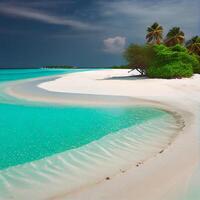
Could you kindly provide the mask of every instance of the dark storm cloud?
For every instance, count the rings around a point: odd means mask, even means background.
[[[121,51],[123,50],[124,46],[131,42],[145,43],[145,37],[146,27],[156,21],[162,25],[165,29],[165,33],[173,26],[180,26],[186,34],[186,38],[200,34],[200,13],[199,15],[200,0],[195,0],[191,1],[185,0],[117,0],[110,1],[98,0],[36,0],[32,1],[24,0],[0,0],[0,65],[35,65],[39,66],[49,64],[65,64],[85,66],[107,66],[122,63]]]
[[[37,7],[41,6],[41,2],[37,4],[35,2],[31,4],[32,3],[25,3],[19,2],[14,4],[8,3],[0,3],[0,14],[5,15],[9,17],[11,17],[34,20],[45,23],[56,25],[70,26],[71,27],[79,30],[98,30],[100,27],[90,24],[86,22],[82,22],[81,20],[74,19],[71,17],[59,15],[54,14],[44,10],[44,11],[33,8],[37,6]]]

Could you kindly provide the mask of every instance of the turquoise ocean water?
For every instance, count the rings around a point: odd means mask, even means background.
[[[114,133],[122,129],[139,124],[151,119],[158,118],[166,114],[165,112],[157,109],[146,107],[92,107],[70,106],[42,105],[30,104],[11,104],[0,100],[0,170],[10,167],[36,160],[64,151],[82,146],[91,142],[97,140],[110,133]],[[27,70],[0,70],[0,81],[5,85],[11,81],[29,78],[33,78],[45,76],[54,75],[65,73],[73,73],[75,70],[63,70],[31,69]]]
[[[54,75],[58,75],[60,74],[73,72],[75,70],[67,69],[68,70],[62,69],[11,69],[13,70],[7,69],[0,69],[0,82],[11,81],[23,79],[32,78],[36,78],[46,76]]]

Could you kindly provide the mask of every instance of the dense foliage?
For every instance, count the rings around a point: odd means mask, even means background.
[[[160,26],[156,21],[153,25],[147,28],[147,33],[146,37],[148,45],[149,44],[160,44],[162,42],[163,38],[163,28],[164,27]]]
[[[200,63],[198,59],[197,55],[190,53],[187,48],[181,45],[177,45],[170,47],[163,45],[145,45],[143,46],[132,44],[125,50],[124,56],[128,62],[130,67],[139,71],[142,75],[146,74],[148,77],[155,78],[172,78],[191,77],[195,73],[200,73]]]
[[[168,78],[166,79],[174,78],[191,77],[193,74],[192,66],[190,65],[185,64],[181,62],[174,62],[174,63],[163,65],[165,66],[159,67],[149,67],[147,71],[147,73],[148,77],[155,78]]]
[[[200,37],[198,36],[196,36],[192,38],[188,41],[187,40],[186,46],[190,52],[195,54],[199,56],[200,56]]]
[[[153,46],[148,45],[140,46],[142,45],[131,44],[129,46],[124,53],[124,57],[128,62],[129,63],[128,66],[133,69],[135,69],[143,75],[146,73],[146,69],[150,64],[152,60],[153,54]]]
[[[147,74],[149,77],[156,78],[172,78],[191,77],[193,74],[193,72],[198,73],[200,72],[200,64],[196,57],[192,54],[189,54],[187,49],[181,45],[177,45],[172,47],[167,47],[163,45],[155,45],[154,48],[155,56],[152,60],[152,62],[147,69]]]
[[[166,37],[165,42],[164,40],[165,45],[169,46],[173,46],[177,44],[183,44],[185,40],[185,36],[184,32],[179,28],[181,27],[174,27],[167,33]]]
[[[153,49],[154,49],[155,55],[151,63],[147,69],[147,74],[149,77],[156,78],[173,78],[188,77],[192,76],[194,72],[199,74],[200,70],[200,65],[198,60],[195,55],[191,54],[189,54],[188,50],[184,47],[180,45],[178,45],[171,47],[167,47],[164,45],[155,45]]]
[[[200,37],[196,36],[191,39],[185,44],[185,35],[180,27],[172,27],[163,39],[163,27],[157,23],[154,23],[153,25],[147,28],[147,32],[146,36],[147,44],[143,45],[132,44],[126,49],[124,53],[124,57],[127,61],[130,68],[135,69],[141,73],[141,75],[146,75],[153,78],[174,78],[191,77],[195,73],[200,73]]]
[[[61,65],[59,66],[45,66],[42,68],[56,69],[70,69],[79,68],[75,66]]]

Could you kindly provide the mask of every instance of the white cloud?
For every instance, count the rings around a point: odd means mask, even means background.
[[[81,21],[68,18],[60,16],[53,15],[50,13],[40,11],[32,8],[19,6],[15,5],[8,4],[2,3],[4,4],[0,4],[0,14],[2,14],[8,16],[17,17],[26,19],[30,19],[38,21],[45,23],[57,25],[69,26],[76,29],[81,30],[98,30],[101,28],[88,23],[86,23]]]
[[[116,37],[108,38],[103,41],[104,45],[104,51],[110,53],[116,54],[117,53],[121,53],[124,49],[126,43],[126,39],[125,37],[117,36]]]

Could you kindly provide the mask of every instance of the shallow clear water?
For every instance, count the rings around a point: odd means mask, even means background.
[[[109,133],[118,131],[123,128],[126,128],[132,125],[141,123],[149,119],[159,117],[165,114],[164,112],[150,108],[94,108],[72,107],[55,107],[45,106],[47,107],[31,106],[26,105],[24,106],[18,105],[0,104],[0,112],[5,114],[0,115],[0,152],[4,152],[0,156],[0,169],[38,159],[51,155],[55,153],[78,147],[100,138]]]
[[[5,69],[0,69],[0,82],[11,81],[23,79],[32,78],[42,77],[44,76],[57,75],[65,73],[69,73],[74,71],[75,70],[67,69],[11,69],[13,70]]]
[[[125,168],[129,165],[133,165],[145,160],[158,153],[161,149],[165,149],[171,141],[176,135],[178,128],[176,121],[172,115],[164,111],[155,108],[147,107],[129,107],[125,106],[117,107],[92,107],[70,106],[58,106],[51,104],[29,103],[6,95],[5,90],[10,81],[18,80],[66,73],[73,73],[75,70],[52,70],[35,69],[33,70],[0,70],[0,159],[0,199],[18,199],[22,200],[33,199],[46,199],[57,194],[69,192],[88,184],[116,173]]]
[[[159,117],[166,114],[165,112],[151,108],[139,108],[115,107],[111,108],[93,107],[88,108],[82,107],[67,107],[65,106],[61,107],[49,105],[49,106],[9,104],[4,102],[0,103],[0,130],[0,169],[1,169],[36,160],[61,152],[84,145],[100,138],[112,132],[112,133],[124,128],[141,123],[147,120]],[[17,80],[26,78],[46,76],[73,72],[72,70],[27,69],[29,70],[0,70],[0,81],[4,82],[10,80]]]

